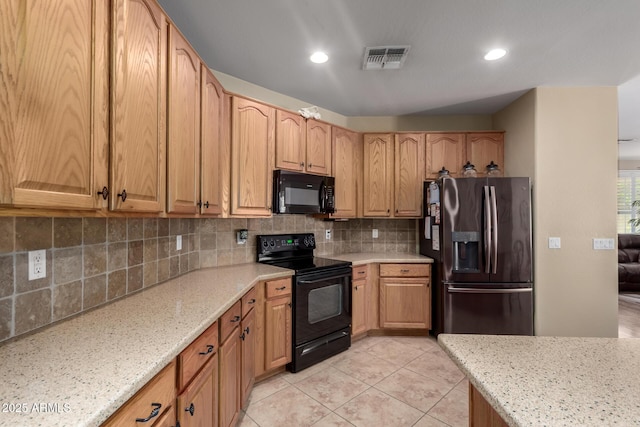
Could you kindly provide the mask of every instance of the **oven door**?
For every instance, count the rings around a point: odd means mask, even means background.
[[[329,334],[350,326],[351,322],[350,303],[351,281],[351,268],[327,272],[319,272],[296,276],[296,284],[294,292],[294,308],[295,316],[294,339],[295,345],[299,345]]]

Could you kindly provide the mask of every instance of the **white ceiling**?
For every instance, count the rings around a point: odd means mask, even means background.
[[[639,143],[621,143],[621,156],[629,148],[640,143],[640,0],[322,0],[159,0],[162,6],[211,68],[272,90],[347,116],[391,116],[413,114],[488,114],[496,112],[531,88],[542,86],[619,86],[620,139],[638,139]],[[362,71],[362,63],[365,46],[411,45],[408,57],[402,70]],[[482,59],[487,50],[498,46],[508,49],[508,56],[490,63]],[[308,58],[312,52],[321,49],[331,57],[325,65],[312,64]]]

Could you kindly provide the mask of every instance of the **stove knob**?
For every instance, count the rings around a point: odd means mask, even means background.
[[[273,248],[276,246],[276,242],[273,240],[272,239],[269,243],[269,245],[272,249]]]
[[[262,246],[265,248],[267,248],[269,246],[269,242],[267,240],[263,240],[262,242]]]

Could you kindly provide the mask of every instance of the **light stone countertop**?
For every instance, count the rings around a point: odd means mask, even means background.
[[[640,339],[622,338],[539,337],[517,336],[464,335],[439,334],[438,339],[440,344],[467,376],[469,380],[510,426],[640,426]]]
[[[0,425],[15,426],[95,426],[103,422],[260,280],[291,276],[294,271],[256,263],[197,270],[40,331],[0,346]]]
[[[326,255],[327,258],[351,262],[354,266],[372,263],[384,263],[388,262],[397,263],[433,263],[433,259],[425,256],[406,253],[378,253],[373,252],[369,253],[351,253],[336,255]]]

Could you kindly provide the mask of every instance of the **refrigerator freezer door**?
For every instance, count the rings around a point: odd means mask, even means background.
[[[443,333],[493,334],[524,335],[533,335],[533,295],[531,286],[519,287],[515,284],[511,284],[510,287],[490,287],[486,284],[459,284],[455,285],[444,285],[444,324]]]

